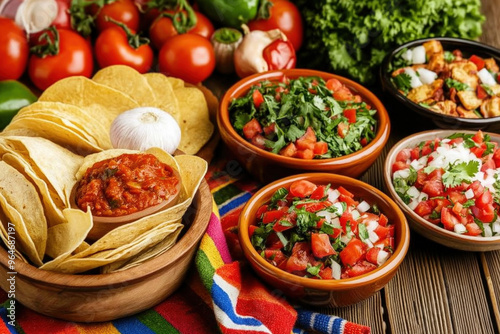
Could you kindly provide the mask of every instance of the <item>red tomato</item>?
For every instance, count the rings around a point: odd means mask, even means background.
[[[292,254],[287,261],[286,266],[286,270],[289,272],[302,271],[306,269],[309,262],[309,257],[311,254],[311,249],[309,243],[305,242],[297,242],[294,246],[292,250]]]
[[[262,217],[263,213],[267,211],[268,205],[263,205],[257,210],[256,217],[258,219],[260,219]]]
[[[485,64],[484,60],[480,57],[475,55],[473,55],[468,59],[475,64],[476,64],[477,68],[478,71],[484,68]]]
[[[412,150],[407,148],[400,151],[397,155],[395,161],[398,162],[402,162],[406,163],[409,158],[410,160]]]
[[[351,267],[355,265],[356,263],[364,258],[366,245],[360,240],[354,237],[340,253],[340,257],[343,264]]]
[[[309,181],[305,180],[300,180],[293,182],[290,187],[290,194],[295,197],[304,198],[311,195],[316,189],[317,187],[315,184]]]
[[[495,210],[493,204],[488,204],[490,205],[487,205],[483,208],[479,208],[475,206],[470,207],[471,210],[474,216],[482,222],[485,223],[491,223],[493,220],[495,216]]]
[[[57,16],[54,20],[51,25],[55,26],[56,28],[71,29],[72,29],[71,22],[71,17],[69,13],[69,10],[71,6],[71,0],[55,0],[57,4],[58,10]]]
[[[338,128],[337,129],[338,135],[342,138],[344,138],[346,136],[349,129],[349,124],[347,123],[342,122],[338,124]]]
[[[203,14],[201,12],[195,11],[195,14],[197,18],[197,22],[195,26],[187,32],[194,34],[197,34],[204,37],[208,39],[210,39],[215,29],[213,25],[209,19]]]
[[[482,194],[475,199],[475,204],[478,208],[483,209],[487,207],[489,205],[493,204],[493,198],[491,193],[487,188]]]
[[[130,45],[126,33],[123,28],[115,25],[101,32],[95,43],[95,50],[97,62],[101,68],[113,65],[127,65],[142,73],[148,72],[151,68],[153,60],[153,52],[151,48],[148,44],[143,44],[136,48]]]
[[[373,247],[369,249],[366,254],[366,260],[376,265],[378,265],[378,260],[377,262],[378,255],[381,249],[378,247]]]
[[[301,159],[310,160],[314,158],[314,153],[312,149],[305,149],[303,150],[298,150],[295,155],[295,157]]]
[[[484,161],[481,167],[481,171],[486,173],[487,170],[492,169],[496,169],[496,164],[494,160],[492,159],[492,155],[490,154],[487,159],[488,160]]]
[[[48,55],[42,58],[34,54],[31,55],[29,60],[28,71],[30,79],[39,89],[44,90],[57,81],[66,77],[79,75],[87,77],[91,77],[93,70],[93,60],[91,48],[87,40],[86,40],[78,34],[70,30],[62,29],[58,29],[59,43],[59,51],[57,55]]]
[[[338,79],[334,78],[330,79],[325,84],[327,88],[333,92],[341,88],[343,85]]]
[[[422,191],[431,197],[443,196],[444,192],[444,187],[441,178],[432,178],[427,180],[426,180],[424,185],[422,189]]]
[[[281,269],[285,269],[287,261],[287,257],[283,254],[281,250],[277,249],[266,249],[264,252],[264,257],[272,264],[277,267]]]
[[[296,207],[300,209],[301,208],[303,207],[306,211],[311,212],[317,212],[322,210],[332,205],[332,203],[328,201],[324,201],[320,202],[314,202],[298,204]]]
[[[313,255],[317,258],[322,258],[327,256],[336,254],[336,253],[331,243],[328,235],[324,233],[311,233],[311,243],[312,251]]]
[[[173,37],[167,40],[161,49],[158,58],[161,73],[179,78],[189,83],[196,84],[206,79],[211,75],[215,68],[215,54],[211,42],[207,39],[201,36],[194,34],[181,34]]]
[[[266,31],[274,29],[280,29],[292,43],[295,50],[299,50],[302,44],[303,34],[303,24],[300,12],[292,2],[285,0],[270,0],[273,4],[270,9],[270,17],[267,19],[261,19],[248,22],[249,30],[261,30]]]
[[[351,213],[347,211],[344,211],[340,218],[340,224],[344,233],[348,232],[347,231],[347,225],[349,225],[352,232],[357,235],[358,233],[358,223],[353,217]]]
[[[367,261],[363,261],[363,262],[357,264],[352,267],[347,269],[344,274],[345,276],[350,277],[354,277],[362,275],[372,271],[377,268],[377,265],[375,265]]]
[[[310,196],[311,199],[314,199],[319,200],[323,198],[327,195],[326,192],[326,186],[324,185],[318,185],[316,189],[314,191]]]
[[[478,130],[472,138],[472,139],[475,143],[479,144],[483,143],[484,139],[484,133],[480,130]]]
[[[321,142],[318,142],[314,143],[314,146],[313,151],[315,155],[322,155],[328,152],[328,144],[325,142],[319,141]]]
[[[352,198],[354,197],[354,194],[349,191],[342,186],[339,186],[337,189],[341,195],[342,195]]]
[[[0,66],[0,80],[7,80],[9,79],[16,80],[20,78],[24,72],[28,60],[29,48],[26,36],[22,30],[17,26],[13,20],[0,17]]]
[[[275,70],[290,69],[295,67],[296,61],[296,57],[294,48],[290,41],[285,41],[278,39],[273,42],[264,48],[263,53],[263,57],[267,64],[269,70]]]
[[[249,227],[249,231],[248,231],[250,239],[252,237],[255,231],[258,227],[255,225],[250,225]]]
[[[380,240],[390,237],[393,237],[394,235],[394,225],[387,226],[383,226],[379,224],[375,229],[374,232],[378,235]]]
[[[261,149],[265,149],[266,148],[265,145],[266,138],[264,137],[260,134],[258,134],[249,141],[255,146]]]
[[[477,88],[477,97],[480,99],[484,99],[488,97],[488,93],[486,91],[481,85],[478,85]]]
[[[493,157],[492,157],[495,163],[495,165],[500,167],[500,149],[496,149],[493,154]]]
[[[454,230],[454,226],[459,222],[458,218],[453,214],[450,208],[444,207],[443,207],[441,211],[441,221],[444,226],[445,229],[453,231]]]
[[[467,223],[466,228],[467,232],[465,234],[469,235],[474,236],[480,235],[482,232],[480,228],[476,223],[473,222],[468,224]]]
[[[259,90],[255,89],[252,95],[253,102],[256,108],[259,108],[262,103],[264,102],[264,98],[262,94]]]
[[[243,126],[243,133],[246,139],[251,139],[258,135],[262,133],[262,128],[260,124],[257,119],[254,118],[251,120]]]
[[[110,21],[107,21],[107,17],[114,20],[125,24],[130,30],[138,31],[139,25],[139,16],[140,14],[138,8],[134,4],[132,0],[117,0],[106,4],[100,8],[92,8],[91,11],[97,13],[96,20],[96,26],[98,31],[101,32],[108,28],[117,26],[116,24]]]
[[[281,210],[277,209],[279,210],[273,210],[265,212],[262,217],[262,222],[265,224],[271,223],[283,217],[286,213],[285,211]]]
[[[297,149],[294,143],[290,143],[282,149],[280,150],[279,154],[286,157],[294,157],[297,152]]]
[[[323,267],[320,271],[318,275],[323,279],[332,279],[332,268],[329,266],[325,267]]]
[[[423,217],[428,215],[432,213],[433,208],[430,202],[432,201],[422,201],[418,203],[414,210],[419,216]]]
[[[384,226],[386,226],[388,222],[388,218],[384,214],[380,214],[379,221],[378,220],[379,225],[386,227]]]

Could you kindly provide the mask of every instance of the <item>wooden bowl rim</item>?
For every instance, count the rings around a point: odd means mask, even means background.
[[[376,283],[384,278],[390,276],[397,271],[405,256],[408,250],[410,241],[410,235],[408,223],[404,214],[396,203],[388,196],[381,191],[366,183],[353,178],[341,175],[329,173],[304,173],[283,178],[275,181],[265,186],[252,196],[241,212],[238,227],[241,246],[248,261],[255,265],[266,273],[280,280],[285,281],[289,284],[293,284],[313,289],[332,291],[338,291],[372,285],[375,289]],[[338,280],[318,280],[302,277],[289,273],[274,266],[262,258],[251,244],[248,232],[248,227],[253,220],[249,214],[252,207],[258,206],[268,199],[273,191],[283,186],[288,185],[297,180],[303,179],[311,180],[314,182],[333,183],[337,183],[341,185],[354,185],[366,189],[370,195],[378,199],[377,202],[385,202],[392,209],[395,216],[397,216],[400,223],[399,227],[401,235],[401,240],[397,245],[392,256],[388,259],[386,263],[369,273],[357,277]]]
[[[406,137],[397,142],[390,150],[387,155],[384,165],[384,182],[391,196],[394,200],[410,219],[410,223],[417,224],[431,234],[436,234],[436,237],[445,238],[452,242],[464,243],[467,249],[474,249],[477,244],[477,250],[481,251],[485,246],[497,244],[500,250],[500,236],[486,237],[480,237],[461,235],[445,229],[433,224],[419,216],[404,203],[395,191],[391,181],[392,177],[391,173],[392,165],[396,155],[401,149],[412,146],[414,142],[418,142],[429,139],[433,139],[438,137],[442,137],[456,133],[476,134],[477,130],[459,130],[445,129],[437,130],[438,129],[419,132]],[[500,143],[500,135],[488,132],[483,133],[490,135],[496,142]],[[459,249],[465,249],[462,247],[455,247]]]
[[[196,213],[190,226],[180,240],[170,249],[163,254],[149,260],[138,266],[122,271],[113,273],[103,274],[82,275],[76,274],[66,274],[42,270],[35,267],[16,258],[16,262],[15,269],[17,274],[36,283],[69,289],[80,289],[84,290],[97,289],[108,289],[113,286],[119,285],[121,286],[128,285],[136,281],[144,279],[170,266],[179,258],[184,255],[191,249],[196,246],[205,232],[211,217],[212,205],[201,206],[201,202],[207,200],[213,200],[207,182],[203,179],[190,207],[196,207]],[[2,247],[0,250],[0,264],[7,269],[9,260],[7,251]]]
[[[217,115],[217,121],[219,129],[226,131],[229,137],[236,142],[261,158],[271,160],[290,167],[299,169],[303,169],[307,166],[339,166],[352,164],[360,161],[380,152],[388,140],[391,126],[388,113],[382,102],[369,90],[360,84],[344,77],[331,73],[314,70],[304,69],[290,69],[286,70],[278,70],[255,74],[242,79],[229,88],[222,97]],[[326,79],[336,78],[349,88],[358,93],[377,111],[378,118],[377,131],[375,138],[366,146],[359,151],[340,157],[324,159],[319,159],[307,160],[283,156],[258,148],[240,136],[230,123],[228,108],[233,98],[241,96],[249,90],[250,86],[260,81],[277,79],[284,75],[291,78],[317,76]]]

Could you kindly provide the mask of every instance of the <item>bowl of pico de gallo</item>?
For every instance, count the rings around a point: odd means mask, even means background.
[[[247,202],[240,215],[239,222],[239,237],[243,253],[256,273],[267,283],[291,298],[310,305],[348,306],[368,298],[385,286],[396,273],[407,252],[409,244],[409,228],[404,214],[394,201],[381,191],[361,181],[341,175],[326,173],[307,173],[290,176],[276,181],[262,188]]]
[[[468,251],[488,251],[500,249],[500,220],[498,213],[500,204],[500,135],[481,131],[457,130],[432,130],[418,133],[405,138],[395,144],[386,157],[384,169],[384,181],[389,193],[407,215],[411,228],[428,239],[451,248]]]

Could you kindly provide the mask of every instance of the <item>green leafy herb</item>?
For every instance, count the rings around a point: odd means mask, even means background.
[[[364,241],[368,239],[369,238],[369,234],[367,229],[365,225],[365,224],[360,223],[359,225],[358,223],[358,234],[361,240]]]
[[[433,210],[429,216],[429,219],[440,219],[441,215],[440,213],[434,210],[434,212]]]
[[[448,77],[445,81],[445,84],[450,88],[454,88],[458,91],[464,91],[470,89],[470,87],[468,84],[449,78]]]
[[[483,84],[479,85],[482,87],[489,96],[495,96],[495,94],[490,86]]]
[[[412,89],[411,84],[411,76],[406,73],[402,73],[393,78],[393,81],[395,85],[398,89],[402,91],[406,94]]]
[[[324,223],[323,223],[320,229],[320,231],[326,234],[330,234],[329,235],[333,234],[334,230],[334,226],[331,224],[326,222]]]
[[[475,205],[475,201],[472,199],[467,200],[465,203],[462,204],[463,208],[468,208]]]
[[[443,174],[442,178],[443,184],[447,187],[451,187],[459,185],[463,182],[470,183],[472,178],[479,170],[479,161],[472,160],[467,163],[465,162],[455,164],[448,170]]]
[[[452,61],[456,58],[455,57],[452,52],[448,51],[445,51],[444,54],[444,60],[449,63],[454,62]]]
[[[271,202],[270,204],[274,206],[278,201],[283,199],[286,198],[289,192],[286,188],[282,187],[275,191],[272,197],[271,198]]]
[[[297,211],[296,228],[299,234],[305,234],[309,229],[315,227],[317,223],[320,219],[315,213],[312,213],[305,210],[305,208],[302,208]]]
[[[309,263],[308,262],[306,270],[310,275],[314,276],[319,277],[319,274],[322,264],[319,264],[315,266],[313,266]]]

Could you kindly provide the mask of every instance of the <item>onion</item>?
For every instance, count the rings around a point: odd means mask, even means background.
[[[454,225],[454,232],[459,234],[463,234],[463,233],[467,232],[466,228],[463,224],[459,223],[458,223]]]
[[[125,112],[116,117],[111,126],[110,132],[111,142],[114,148],[130,149],[143,151],[153,147],[158,147],[170,154],[174,153],[180,143],[181,135],[180,127],[172,116],[166,112],[160,109],[152,107],[139,107]]]
[[[438,76],[437,73],[434,72],[424,68],[420,68],[416,70],[419,76],[420,80],[423,84],[430,84],[435,81]]]
[[[494,78],[489,71],[485,68],[482,68],[477,74],[482,83],[486,85],[491,86],[496,85],[496,82]]]
[[[418,46],[412,49],[412,60],[413,64],[424,64],[426,61],[426,52],[424,46]]]
[[[387,251],[383,250],[381,250],[378,252],[377,259],[377,264],[380,266],[386,262],[390,255]]]
[[[357,209],[360,212],[365,212],[369,210],[370,209],[370,205],[365,201],[362,201],[362,202],[358,204]]]
[[[410,84],[412,88],[417,88],[423,85],[416,73],[412,68],[407,67],[407,68],[404,69],[404,72],[409,75],[411,79]]]
[[[58,13],[58,6],[56,0],[24,0],[18,8],[15,18],[16,24],[24,29],[27,34],[37,33],[49,27],[56,17]]]

